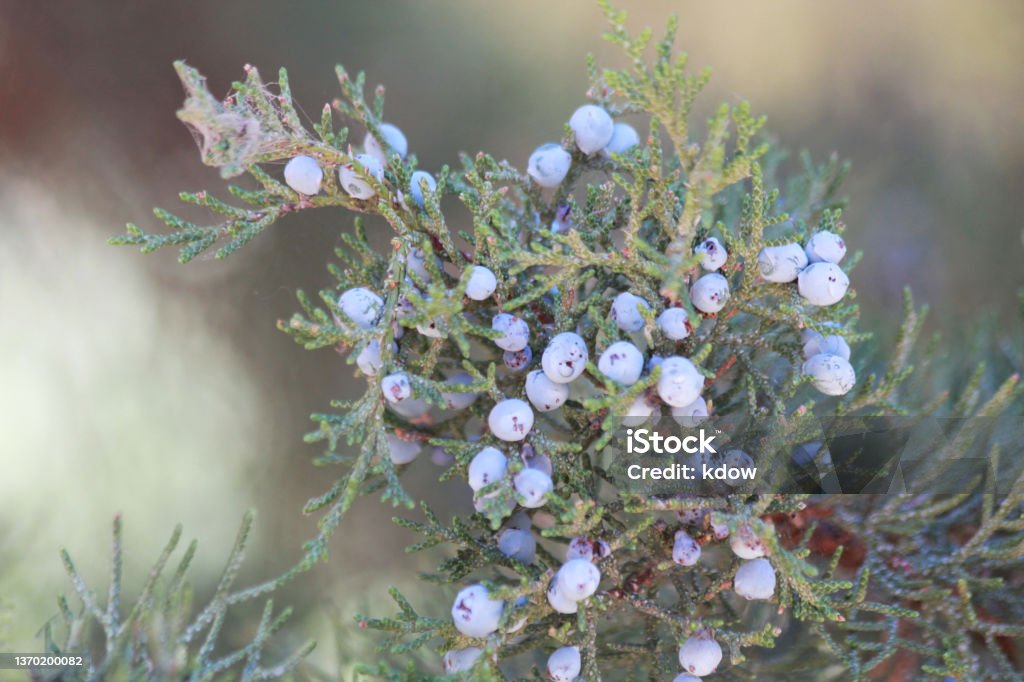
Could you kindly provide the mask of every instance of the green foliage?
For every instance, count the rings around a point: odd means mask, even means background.
[[[320,530],[289,577],[327,558],[329,541],[358,495],[377,493],[397,507],[416,508],[400,479],[408,465],[393,462],[389,437],[443,449],[454,461],[441,478],[460,477],[482,445],[510,449],[482,426],[494,402],[523,395],[523,375],[505,370],[488,321],[497,311],[512,312],[530,324],[535,363],[550,337],[562,331],[578,331],[595,356],[624,335],[609,318],[611,299],[626,289],[650,302],[643,329],[631,338],[650,355],[684,355],[700,365],[716,416],[743,415],[772,424],[757,442],[755,456],[813,441],[812,416],[945,415],[986,418],[1020,409],[1017,374],[983,392],[983,369],[967,381],[943,376],[944,393],[921,388],[935,373],[931,355],[914,349],[925,317],[906,292],[903,326],[891,350],[874,358],[855,352],[859,386],[839,400],[817,395],[800,372],[803,329],[840,335],[859,350],[872,336],[857,330],[859,311],[853,289],[837,306],[808,306],[791,284],[767,284],[758,275],[758,255],[765,246],[804,241],[816,231],[844,232],[838,188],[848,169],[834,157],[821,165],[802,154],[795,174],[760,131],[765,121],[746,102],[721,106],[708,120],[704,139],[692,136],[690,110],[710,75],[687,72],[685,55],[673,54],[675,19],[657,43],[650,29],[631,37],[623,13],[603,5],[612,27],[606,37],[626,52],[629,68],[600,70],[590,61],[590,97],[614,115],[647,116],[647,139],[621,155],[583,155],[567,127],[562,146],[573,153],[571,171],[558,188],[545,192],[517,169],[484,153],[462,157],[458,169],[442,168],[421,209],[409,196],[416,157],[390,154],[383,181],[363,175],[377,194],[366,201],[350,198],[337,182],[337,168],[353,162],[345,128],[335,131],[334,115],[364,128],[382,144],[383,88],[368,103],[363,73],[353,79],[338,66],[342,98],[325,108],[321,122],[308,132],[298,119],[283,69],[273,92],[252,67],[223,102],[213,98],[196,70],[176,64],[189,98],[178,116],[196,132],[204,163],[219,167],[226,178],[248,172],[262,189],[229,188],[248,208],[232,207],[203,192],[181,195],[226,219],[206,228],[157,210],[173,232],[152,235],[133,225],[113,243],[139,245],[144,252],[179,245],[183,262],[218,244],[217,258],[229,255],[287,213],[327,206],[380,215],[395,232],[388,254],[373,251],[360,218],[337,250],[333,285],[315,297],[299,292],[300,312],[278,326],[306,349],[339,348],[351,363],[371,344],[380,344],[382,370],[366,378],[366,394],[312,417],[318,426],[306,440],[327,444],[319,463],[341,471],[330,489],[307,504],[306,513],[321,512]],[[522,452],[512,454],[508,476],[481,491],[479,514],[446,522],[421,504],[422,519],[396,518],[395,522],[423,536],[409,551],[444,546],[454,551],[427,580],[442,585],[482,580],[506,606],[499,631],[485,640],[463,636],[446,616],[424,616],[396,590],[397,616],[361,618],[361,625],[386,633],[382,646],[389,660],[362,667],[360,675],[379,680],[436,679],[389,659],[428,647],[440,652],[472,646],[484,648],[470,679],[541,678],[538,653],[573,644],[583,651],[583,679],[671,679],[680,641],[708,627],[728,654],[721,668],[737,679],[804,674],[841,679],[909,679],[917,673],[961,679],[1020,679],[1015,658],[1020,637],[1023,477],[999,499],[990,478],[968,481],[956,497],[723,494],[712,497],[645,495],[622,489],[610,471],[606,449],[620,418],[639,397],[653,394],[658,368],[629,388],[611,382],[591,364],[559,412],[540,414]],[[543,509],[529,512],[542,538],[535,563],[505,557],[495,540],[517,498],[509,482],[531,452],[551,458],[555,488]],[[606,543],[611,553],[598,559],[603,588],[571,617],[554,612],[544,597],[567,541],[581,536]],[[719,529],[749,528],[762,540],[779,579],[771,610],[740,602],[730,588],[740,562],[720,545]],[[691,305],[688,288],[700,271],[693,248],[711,235],[720,238],[730,255],[724,269],[732,294],[718,315],[702,314]],[[322,190],[314,197],[300,196],[259,166],[301,154],[312,156],[326,171]],[[357,286],[377,291],[384,300],[377,323],[362,329],[338,307],[338,293]],[[381,376],[405,372],[423,409],[414,415],[388,408],[380,389]],[[966,431],[930,451],[930,475],[939,476],[984,435]],[[665,337],[653,319],[670,304],[685,307],[694,332],[680,343]],[[699,565],[684,569],[671,561],[672,536],[683,527],[705,547]],[[471,264],[489,267],[499,279],[493,300],[475,301],[464,296]],[[456,198],[471,216],[472,233],[452,231],[440,206],[443,195]],[[225,590],[183,635],[208,626],[215,640],[229,596]],[[86,611],[116,640],[123,627],[86,601]],[[199,670],[217,670],[232,658],[212,660],[205,645],[194,656]],[[448,409],[451,392],[478,395],[465,410]],[[261,650],[259,636],[240,658]]]
[[[150,571],[134,603],[127,609],[122,603],[124,545],[120,516],[114,519],[111,577],[105,606],[87,585],[66,550],[62,552],[62,559],[79,603],[76,607],[63,595],[58,599],[59,615],[44,626],[45,654],[82,655],[85,666],[59,671],[39,671],[39,679],[126,680],[210,680],[227,678],[245,680],[277,679],[287,676],[313,648],[312,642],[274,665],[265,664],[269,641],[291,616],[291,609],[275,612],[273,600],[267,600],[254,634],[247,644],[230,652],[217,651],[228,609],[267,595],[289,579],[289,575],[250,588],[234,589],[234,583],[240,570],[254,515],[247,512],[212,599],[196,613],[193,608],[193,589],[186,577],[198,545],[192,541],[171,573],[167,569],[181,538],[182,528],[178,525]]]

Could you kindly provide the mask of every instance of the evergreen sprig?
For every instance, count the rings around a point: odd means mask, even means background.
[[[992,390],[989,372],[980,369],[966,381],[942,377],[942,390],[920,390],[936,372],[935,353],[915,350],[926,312],[905,295],[903,324],[890,352],[855,357],[860,381],[843,398],[822,398],[801,371],[804,330],[838,336],[861,349],[875,341],[859,329],[855,290],[834,306],[809,306],[792,285],[767,283],[757,267],[763,248],[804,242],[816,232],[844,233],[840,184],[849,168],[834,156],[819,165],[803,153],[793,174],[747,102],[722,105],[709,117],[704,137],[694,137],[690,111],[711,73],[690,73],[685,55],[674,52],[675,18],[660,41],[647,29],[634,37],[625,27],[626,14],[601,1],[611,27],[606,38],[626,52],[627,69],[599,69],[591,57],[589,98],[612,114],[647,116],[646,138],[623,153],[583,154],[568,126],[559,145],[571,154],[571,167],[559,186],[546,190],[512,165],[481,152],[440,170],[435,191],[413,182],[417,159],[390,149],[381,86],[368,101],[365,76],[336,69],[342,97],[324,107],[321,121],[308,131],[297,116],[285,71],[269,86],[251,66],[223,101],[213,97],[194,68],[176,64],[188,96],[179,116],[196,134],[203,160],[229,177],[248,172],[261,190],[229,189],[246,207],[234,207],[198,191],[181,199],[208,208],[224,220],[206,228],[157,210],[172,232],[152,235],[133,225],[113,242],[152,249],[180,245],[183,262],[218,244],[217,257],[229,255],[288,213],[327,206],[380,215],[394,232],[388,253],[375,252],[359,217],[328,268],[334,282],[315,299],[299,292],[301,310],[278,327],[307,349],[337,348],[367,381],[364,396],[312,417],[318,426],[306,440],[327,443],[318,463],[340,468],[336,482],[304,510],[321,513],[320,530],[289,577],[327,558],[329,541],[357,496],[372,493],[412,511],[417,505],[401,483],[409,462],[396,451],[428,445],[448,466],[441,479],[460,478],[481,447],[494,446],[510,453],[507,475],[476,490],[477,514],[445,522],[421,503],[422,520],[399,517],[394,522],[422,536],[409,550],[452,549],[428,582],[460,585],[475,575],[505,605],[498,630],[485,639],[463,636],[449,619],[423,615],[396,589],[390,593],[400,609],[393,618],[360,617],[360,625],[386,633],[382,649],[394,657],[429,647],[441,652],[480,648],[469,679],[542,679],[535,652],[576,645],[582,653],[582,679],[668,679],[676,673],[679,642],[710,631],[728,654],[728,670],[737,678],[823,668],[823,660],[845,665],[844,679],[910,679],[919,672],[961,679],[1019,679],[1020,583],[1023,477],[998,496],[995,479],[1007,444],[977,425],[933,444],[923,471],[935,479],[976,448],[989,448],[990,475],[969,480],[955,496],[788,495],[724,490],[714,497],[639,493],[622,487],[609,446],[622,418],[639,401],[655,401],[661,369],[655,365],[631,387],[617,385],[591,361],[558,412],[542,412],[518,452],[483,425],[494,403],[524,396],[523,375],[507,368],[489,320],[501,311],[527,322],[534,361],[558,332],[577,332],[596,356],[625,335],[612,318],[614,296],[625,290],[648,301],[641,328],[630,337],[650,358],[683,355],[699,366],[715,415],[763,425],[749,447],[771,472],[771,455],[832,437],[824,417],[939,416],[991,419],[1020,408],[1017,373]],[[603,586],[572,615],[557,613],[544,597],[567,543],[577,537],[593,541]],[[496,534],[514,527],[515,475],[546,460],[555,486],[542,509],[529,511],[528,523],[543,529],[533,562],[505,555]],[[742,563],[719,547],[724,534],[756,535],[778,577],[773,613],[739,602],[732,585]],[[718,313],[701,312],[690,300],[690,287],[701,271],[697,245],[714,235],[730,254],[722,269],[731,294]],[[373,196],[355,200],[336,178],[339,169],[361,168],[347,142],[349,125],[360,126],[384,153],[384,175],[357,171]],[[307,155],[326,171],[319,193],[306,197],[277,180],[261,165]],[[380,296],[374,319],[362,325],[337,297],[358,287]],[[668,338],[655,319],[669,305],[684,308],[692,332],[681,342]],[[673,536],[685,530],[705,548],[700,563],[683,568],[672,560]],[[433,680],[436,676],[382,662],[359,669],[370,678]],[[483,301],[467,296],[472,265],[493,271],[497,289]],[[472,232],[452,231],[441,206],[443,196],[454,197],[469,213]],[[413,399],[393,406],[382,394],[383,381],[396,375],[408,383]],[[205,627],[215,641],[224,613],[210,606],[186,633]],[[195,659],[203,671],[215,666],[205,645]],[[817,446],[811,468],[826,465],[827,447]],[[111,614],[95,611],[94,618],[115,628]],[[842,268],[850,273],[861,257],[853,254]]]
[[[290,573],[254,587],[239,589],[234,588],[255,516],[250,512],[245,515],[212,599],[196,613],[193,609],[193,589],[186,576],[197,551],[197,541],[191,541],[172,572],[167,569],[181,540],[182,528],[177,526],[151,569],[134,603],[127,609],[122,605],[124,548],[121,516],[114,518],[111,572],[105,605],[88,586],[67,551],[62,551],[62,560],[80,606],[76,607],[63,595],[58,600],[59,614],[42,628],[46,654],[82,656],[85,665],[65,670],[38,671],[39,679],[117,680],[121,679],[182,680],[198,681],[216,679],[228,674],[239,680],[279,679],[292,673],[314,646],[311,642],[272,665],[265,664],[266,650],[274,648],[269,642],[291,616],[291,608],[275,612],[273,600],[268,599],[251,641],[233,651],[222,651],[221,633],[229,607],[252,601],[272,592],[291,578]]]

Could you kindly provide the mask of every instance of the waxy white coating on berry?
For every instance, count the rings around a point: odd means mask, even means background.
[[[845,255],[847,250],[844,240],[839,235],[829,231],[820,231],[812,234],[805,247],[805,253],[811,263],[824,261],[839,264]]]
[[[644,356],[635,345],[626,341],[619,341],[610,345],[600,356],[598,362],[598,368],[603,374],[616,383],[626,386],[636,383],[639,379],[644,367]]]
[[[507,368],[513,372],[518,372],[522,371],[528,367],[532,360],[532,349],[528,346],[519,351],[505,351],[503,354],[503,362]]]
[[[675,341],[683,340],[689,336],[690,332],[688,320],[688,315],[685,309],[680,307],[672,307],[666,309],[657,317],[656,322],[658,326],[666,338]]]
[[[483,649],[475,647],[467,647],[469,648],[448,651],[443,658],[443,669],[446,674],[450,674],[462,672],[468,672],[483,653]]]
[[[573,559],[564,563],[556,575],[560,593],[569,599],[578,602],[588,598],[596,592],[601,578],[600,570],[591,562],[584,559]]]
[[[501,451],[496,448],[488,446],[484,448],[474,456],[467,469],[467,479],[471,488],[476,491],[503,478],[507,468],[507,458]]]
[[[839,396],[844,395],[852,389],[856,382],[856,376],[855,371],[849,361],[840,356],[821,353],[811,357],[803,363],[801,372],[812,377],[815,388],[823,394],[831,396]]]
[[[508,313],[499,313],[492,318],[492,329],[501,333],[502,336],[494,340],[495,344],[507,351],[519,351],[526,347],[529,341],[530,333],[529,327],[524,320]]]
[[[284,169],[284,177],[286,184],[298,193],[309,196],[319,193],[323,177],[323,172],[316,160],[312,157],[305,155],[300,155],[289,160]]]
[[[534,424],[534,414],[529,404],[519,399],[506,399],[496,404],[491,410],[488,417],[488,424],[493,434],[498,438],[505,441],[519,441],[524,439]]]
[[[448,408],[456,411],[465,409],[472,405],[480,395],[475,392],[442,392],[441,395],[445,401]],[[472,384],[474,380],[472,376],[465,372],[459,372],[446,379],[445,383],[449,385],[468,385]]]
[[[407,375],[403,373],[396,373],[384,377],[381,381],[381,390],[386,400],[393,404],[399,403],[412,396],[412,387]]]
[[[390,458],[394,464],[406,464],[411,462],[417,458],[421,450],[421,443],[414,441],[409,441],[401,438],[395,434],[387,434],[387,440]]]
[[[658,394],[664,402],[672,406],[683,407],[692,404],[700,395],[704,386],[704,377],[689,359],[678,356],[672,356],[664,360],[661,365],[661,373],[657,386]]]
[[[757,558],[743,563],[737,571],[733,583],[734,590],[738,595],[750,600],[767,600],[773,596],[776,585],[776,573],[770,562],[764,558]]]
[[[427,193],[432,193],[436,191],[437,184],[435,179],[429,172],[418,170],[412,173],[410,177],[410,194],[417,205],[422,208],[425,203],[425,197],[424,186],[425,184]]]
[[[701,682],[700,678],[690,674],[686,673],[681,673],[674,678],[673,678],[672,682]]]
[[[578,334],[571,332],[564,332],[553,337],[545,349],[542,358],[542,367],[547,378],[556,383],[568,383],[579,377],[583,372],[589,357],[589,353],[585,342]]]
[[[366,154],[357,154],[352,162],[341,166],[339,170],[339,181],[343,190],[354,198],[365,200],[375,196],[376,190],[362,177],[365,175],[372,176],[380,183],[384,178],[384,168],[380,161],[372,155]]]
[[[498,549],[505,555],[526,564],[532,564],[536,555],[536,541],[532,533],[523,530],[510,528],[501,532],[498,537]]]
[[[486,587],[480,584],[475,584],[463,589],[456,597],[451,610],[451,614],[456,628],[463,634],[470,637],[486,637],[497,630],[504,606],[504,602],[490,598]]]
[[[697,563],[701,555],[701,548],[697,541],[684,531],[680,530],[675,533],[672,554],[672,558],[675,563],[684,566],[692,566]]]
[[[680,407],[671,407],[671,413],[676,422],[686,428],[695,428],[705,421],[709,416],[709,412],[706,399],[699,397],[688,405]]]
[[[377,322],[384,309],[384,301],[380,296],[366,288],[358,287],[346,291],[341,294],[338,301],[338,308],[344,315],[338,322],[342,329],[350,330],[348,323],[350,321],[363,330],[373,328]]]
[[[790,243],[785,245],[764,247],[758,257],[760,272],[763,278],[769,282],[780,283],[793,282],[808,264],[807,256],[800,244]]]
[[[701,265],[705,270],[712,271],[717,271],[724,265],[728,258],[728,252],[717,238],[711,237],[704,241],[694,249],[694,254],[700,254],[701,258]]]
[[[496,289],[497,285],[497,280],[495,274],[488,268],[483,266],[475,265],[471,269],[471,273],[465,290],[466,296],[475,301],[483,301],[490,297]]]
[[[690,290],[691,301],[696,309],[702,312],[710,314],[717,313],[724,307],[730,296],[729,281],[723,276],[717,273],[707,273],[694,282]]]
[[[679,661],[682,668],[689,673],[698,677],[703,677],[712,673],[721,662],[723,655],[720,645],[708,634],[699,634],[687,639],[679,649]]]
[[[531,468],[524,468],[517,473],[513,480],[513,486],[517,494],[517,501],[525,508],[537,508],[544,505],[548,494],[552,491],[554,486],[551,477],[542,470]]]
[[[403,160],[406,156],[408,151],[408,141],[403,132],[395,125],[388,123],[381,123],[378,128],[387,148],[386,153],[378,141],[371,133],[367,132],[363,142],[366,152],[374,157],[382,164],[386,164],[391,153],[397,153]]]
[[[372,339],[360,352],[356,359],[356,363],[361,372],[368,376],[375,376],[383,367],[381,344],[379,339]],[[397,351],[397,347],[392,341],[392,352]]]
[[[826,262],[818,262],[810,265],[800,272],[798,278],[798,290],[801,296],[813,305],[824,306],[833,305],[841,300],[849,287],[849,278],[837,264]]]
[[[647,302],[642,298],[628,292],[622,292],[612,301],[610,312],[611,317],[620,329],[627,332],[635,332],[644,328],[645,321],[640,311],[648,308]]]
[[[579,648],[575,646],[567,646],[555,650],[548,659],[547,665],[548,677],[554,682],[575,682],[579,677],[581,670],[581,654]]]
[[[619,122],[614,124],[611,138],[604,148],[603,153],[608,156],[615,154],[622,154],[639,144],[640,139],[636,130],[629,123]]]
[[[546,188],[552,188],[558,186],[566,176],[571,165],[571,154],[556,143],[547,143],[537,148],[530,156],[527,167],[527,171],[531,178],[540,186]]]
[[[742,559],[756,559],[764,556],[767,551],[763,542],[753,531],[748,525],[743,525],[738,528],[737,533],[731,536],[730,541],[730,546],[735,555]]]
[[[554,410],[564,404],[569,395],[569,385],[565,383],[556,383],[547,376],[543,370],[533,370],[527,375],[525,383],[525,392],[530,402],[538,411],[547,412]]]
[[[573,130],[577,147],[584,153],[589,155],[602,150],[612,140],[614,127],[614,123],[610,115],[602,107],[592,104],[587,104],[578,108],[572,115],[569,121],[569,126]]]
[[[549,605],[558,613],[567,614],[575,614],[578,609],[577,602],[566,597],[561,591],[559,587],[559,582],[556,577],[552,582],[547,591],[547,597]]]
[[[836,335],[830,335],[824,336],[810,329],[813,335],[807,335],[803,348],[803,354],[806,359],[819,354],[825,354],[839,356],[846,360],[849,360],[851,353],[849,345],[842,336]]]
[[[623,418],[622,422],[624,426],[637,426],[644,423],[650,419],[657,409],[657,405],[652,403],[649,399],[646,393],[642,393],[634,399]]]

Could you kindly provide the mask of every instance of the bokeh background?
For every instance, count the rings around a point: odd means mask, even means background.
[[[306,353],[274,328],[295,309],[294,291],[328,285],[324,264],[349,218],[340,213],[291,216],[227,262],[200,261],[181,267],[171,252],[145,256],[104,245],[128,220],[155,226],[151,206],[176,207],[178,190],[224,191],[216,172],[201,166],[192,139],[173,114],[183,98],[170,61],[183,57],[204,72],[218,95],[252,62],[270,79],[280,64],[289,67],[297,100],[314,116],[337,94],[332,65],[340,62],[388,86],[387,118],[401,126],[427,170],[456,160],[456,152],[486,149],[521,166],[536,144],[556,137],[586,89],[584,53],[617,64],[616,50],[602,42],[603,16],[591,0],[324,2],[286,3],[263,0],[74,3],[0,0],[0,650],[38,650],[37,630],[55,611],[55,594],[69,591],[57,550],[66,546],[98,590],[105,586],[110,520],[117,511],[125,516],[129,585],[137,585],[177,521],[201,544],[193,581],[207,595],[245,508],[260,514],[243,581],[272,577],[295,561],[316,524],[299,513],[304,500],[328,488],[335,472],[310,466],[319,449],[302,443],[310,413],[357,389],[352,370],[330,351]],[[933,308],[932,327],[954,336],[983,315],[1010,322],[1024,277],[1020,193],[1024,185],[1024,5],[1016,0],[823,3],[806,0],[707,2],[623,1],[633,26],[660,25],[671,10],[681,14],[680,42],[695,68],[713,65],[714,78],[700,110],[706,114],[718,100],[749,98],[782,145],[824,158],[834,150],[852,162],[848,242],[866,256],[853,277],[868,328],[893,329],[904,283]],[[346,654],[374,655],[349,618],[352,612],[392,613],[384,589],[395,583],[429,611],[444,615],[450,595],[423,591],[413,573],[431,562],[403,554],[411,536],[389,524],[392,510],[363,499],[333,541],[331,562],[304,577],[280,596],[300,613],[280,642],[284,646],[313,637],[322,641],[311,662],[333,671]],[[419,461],[410,477],[414,491],[450,511],[470,508],[461,486],[443,487],[429,461]],[[331,626],[335,608],[343,625],[337,648]],[[241,638],[250,626],[243,618],[231,630]]]

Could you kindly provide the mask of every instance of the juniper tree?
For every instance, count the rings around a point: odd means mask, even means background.
[[[770,142],[749,103],[723,104],[712,114],[701,137],[692,132],[691,111],[710,74],[688,70],[686,55],[674,52],[675,19],[662,37],[627,32],[624,14],[605,5],[609,40],[625,51],[627,68],[601,68],[590,58],[587,104],[522,166],[480,152],[429,173],[421,169],[403,134],[385,118],[382,86],[367,97],[365,76],[336,67],[341,93],[310,130],[297,113],[284,69],[268,84],[252,66],[222,101],[211,94],[198,70],[176,63],[187,97],[179,116],[199,142],[202,160],[228,178],[248,174],[259,188],[228,187],[239,206],[202,191],[180,196],[220,217],[207,227],[157,209],[170,232],[154,234],[132,224],[112,242],[150,250],[179,246],[182,263],[208,252],[226,258],[289,213],[340,206],[356,214],[353,230],[342,235],[320,296],[298,295],[301,311],[278,326],[308,350],[338,349],[366,387],[361,399],[333,402],[306,440],[326,446],[318,462],[338,471],[336,482],[303,511],[321,514],[319,528],[296,567],[267,590],[328,558],[328,544],[357,496],[369,493],[406,510],[395,522],[423,536],[409,551],[444,546],[449,556],[427,580],[455,599],[451,609],[424,611],[393,589],[398,614],[361,616],[360,625],[383,633],[381,660],[361,667],[366,679],[434,679],[444,664],[451,679],[669,679],[688,673],[734,679],[1019,679],[1024,481],[1018,470],[1020,435],[1003,416],[1020,406],[1017,373],[991,388],[993,373],[980,366],[966,381],[935,362],[940,346],[916,349],[925,314],[906,292],[899,338],[884,350],[858,324],[854,270],[861,254],[846,255],[840,184],[848,168],[835,157],[816,164],[804,153],[794,164]],[[758,480],[636,482],[629,478],[624,429],[643,426],[715,433],[716,448],[658,461],[724,470],[756,467]],[[406,492],[401,478],[426,448],[444,467],[441,479],[465,479],[477,513],[448,521]],[[373,249],[362,214],[380,215],[393,232],[388,252]],[[115,625],[116,603],[103,611],[87,599],[85,617]],[[442,207],[444,197],[458,202],[471,216],[465,228]],[[186,656],[194,670],[209,672],[208,649]],[[108,651],[127,644],[108,631]]]

